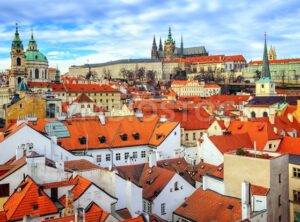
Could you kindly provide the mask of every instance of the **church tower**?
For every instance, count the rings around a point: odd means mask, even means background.
[[[170,59],[174,58],[175,42],[172,37],[171,28],[172,27],[169,27],[169,31],[167,40],[165,41],[164,50],[164,55],[165,59]]]
[[[180,57],[184,57],[184,48],[183,41],[183,37],[181,34],[181,39],[180,52]]]
[[[151,59],[157,59],[158,57],[157,46],[155,37],[154,35],[153,41],[151,53]]]
[[[263,63],[261,75],[260,79],[257,81],[256,82],[256,96],[272,96],[276,95],[275,87],[275,83],[272,79],[271,77],[269,64],[267,48],[266,33],[265,35],[264,49],[263,58]]]
[[[275,48],[274,49],[271,45],[269,52],[269,60],[276,60],[277,58],[277,56]]]
[[[25,61],[24,51],[23,44],[20,38],[18,30],[18,24],[16,24],[16,29],[13,41],[12,40],[11,51],[11,68],[9,80],[9,87],[13,89],[14,89],[23,81],[27,82],[26,81]]]

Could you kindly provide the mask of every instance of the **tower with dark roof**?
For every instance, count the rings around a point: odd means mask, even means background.
[[[158,54],[156,40],[154,35],[152,46],[151,55],[151,59],[157,59],[158,58]]]
[[[184,48],[183,41],[183,37],[181,34],[181,39],[180,52],[180,57],[183,57],[184,55]]]
[[[172,59],[174,58],[175,42],[172,37],[171,27],[169,27],[169,30],[167,40],[165,41],[164,50],[164,55],[165,59]]]
[[[25,58],[23,45],[22,40],[21,40],[19,35],[18,24],[16,24],[16,28],[13,41],[12,40],[11,51],[11,71],[9,81],[9,87],[13,89],[14,89],[24,80],[25,80],[26,75],[25,68]]]
[[[275,86],[275,82],[272,80],[270,70],[268,56],[267,46],[266,33],[265,36],[264,46],[263,59],[263,63],[260,80],[256,81],[256,96],[269,96],[276,95]]]

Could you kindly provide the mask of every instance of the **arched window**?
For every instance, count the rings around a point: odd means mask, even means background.
[[[45,79],[47,79],[47,70],[45,70]]]
[[[263,117],[268,117],[268,113],[266,111],[264,112],[263,113]]]
[[[30,70],[30,78],[34,77],[32,75],[32,70]]]
[[[17,61],[17,66],[21,66],[21,58],[18,57],[16,61]]]
[[[39,79],[39,70],[37,69],[35,69],[35,79]]]
[[[19,85],[22,80],[22,78],[20,77],[18,77],[18,83]]]
[[[251,117],[254,118],[256,117],[256,114],[253,110],[251,113]]]

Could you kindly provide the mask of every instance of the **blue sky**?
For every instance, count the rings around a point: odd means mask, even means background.
[[[171,25],[174,38],[179,43],[181,34],[183,35],[185,47],[204,45],[210,54],[243,54],[247,60],[260,59],[262,54],[264,31],[268,33],[268,44],[275,47],[280,58],[300,57],[300,0],[222,0],[173,0],[169,1],[165,0],[75,0],[71,1],[51,0],[11,0],[9,1],[0,1],[0,70],[4,70],[10,66],[9,54],[11,41],[13,37],[16,22],[19,22],[20,35],[26,48],[32,27],[40,50],[47,56],[51,67],[58,65],[63,72],[67,72],[69,65],[80,65],[88,62],[93,63],[109,61],[124,58],[149,58],[154,33],[159,38],[166,39],[168,29]]]

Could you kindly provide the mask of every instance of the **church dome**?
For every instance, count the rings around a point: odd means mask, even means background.
[[[27,50],[25,53],[25,59],[28,61],[46,62],[48,62],[47,58],[44,54],[37,50],[38,51],[31,51]]]

